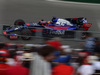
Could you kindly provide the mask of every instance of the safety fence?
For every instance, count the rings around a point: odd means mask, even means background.
[[[59,30],[57,31],[52,31],[51,29],[39,28],[40,27],[36,28],[34,27],[32,28],[34,32],[35,29],[35,32],[33,36],[27,35],[23,35],[19,34],[15,36],[18,36],[18,39],[14,40],[11,40],[7,37],[12,36],[12,34],[8,34],[4,35],[3,32],[3,24],[2,27],[0,29],[1,29],[0,32],[0,42],[16,43],[19,44],[44,44],[45,42],[45,40],[50,39],[52,39],[54,37],[58,37],[62,38],[60,39],[62,44],[65,45],[69,45],[73,48],[81,48],[80,42],[84,42],[85,40],[82,39],[82,34],[85,32],[89,32],[93,34],[93,38],[94,37],[100,38],[100,32],[88,31],[73,30],[72,31],[68,30],[60,32]],[[49,30],[50,34],[49,35],[42,33],[46,30]],[[28,40],[23,40],[22,37],[26,37],[26,38],[30,37],[32,39]],[[21,31],[18,33],[21,33],[22,29]],[[27,29],[26,27],[25,29]],[[14,33],[13,31],[12,33]]]
[[[36,38],[36,39],[46,39],[46,38],[54,38],[54,37],[59,37],[62,38],[62,40],[68,40],[71,41],[71,40],[74,40],[74,41],[85,41],[82,38],[84,32],[88,32],[94,35],[93,36],[98,38],[100,37],[100,32],[96,32],[96,31],[80,31],[80,30],[59,30],[59,29],[58,30],[47,29],[39,27],[38,28],[37,27],[31,27],[31,31],[33,31],[32,33],[34,34],[31,36],[31,35],[22,35],[22,34],[17,34],[17,35],[14,35],[19,37],[26,37],[27,38],[30,37],[30,38]],[[1,31],[0,35],[8,37],[7,36],[14,36],[12,34],[7,34],[5,35],[3,34],[3,30]],[[25,28],[26,30],[27,28]],[[29,27],[28,29],[30,29]],[[21,31],[19,33],[21,33]],[[14,33],[13,31],[12,33]],[[3,26],[2,26],[3,27]],[[2,29],[3,29],[3,28]]]

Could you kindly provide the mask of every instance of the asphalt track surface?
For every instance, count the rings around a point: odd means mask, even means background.
[[[40,19],[49,20],[54,16],[61,18],[72,17],[86,17],[91,24],[92,22],[92,27],[88,30],[91,31],[95,31],[100,32],[100,24],[99,26],[100,18],[100,5],[92,5],[76,4],[55,2],[43,0],[0,0],[0,26],[2,26],[4,24],[11,24],[11,26],[16,19],[22,19],[26,21],[24,22],[38,22]],[[5,36],[0,36],[0,42],[7,42],[24,43],[41,43],[41,39],[36,39],[32,38],[34,39],[27,41],[20,40],[22,39],[16,40],[10,40],[4,37]],[[62,43],[71,44],[72,46],[73,41],[65,41]],[[2,30],[1,27],[0,30]],[[74,43],[73,45],[75,46]]]

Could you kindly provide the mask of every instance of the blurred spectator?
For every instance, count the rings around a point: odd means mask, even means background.
[[[17,45],[13,43],[5,43],[6,47],[5,48],[9,50],[13,50],[17,49]]]
[[[37,52],[38,50],[38,48],[36,47],[31,47],[30,50],[30,52]]]
[[[23,55],[24,51],[23,50],[20,50],[16,51],[16,55],[15,53],[14,59],[16,63],[17,66],[21,64],[22,63]]]
[[[87,60],[90,61],[88,62],[92,64],[93,63],[97,61],[98,61],[99,57],[95,55],[91,55],[87,57]]]
[[[50,62],[55,58],[55,54],[54,54],[56,50],[57,49],[51,46],[45,46],[41,48],[38,52],[39,55],[43,57],[46,61]]]
[[[62,45],[60,41],[60,38],[58,37],[53,38],[52,40],[48,40],[47,43],[47,44],[54,47],[58,50],[63,50],[61,47]]]
[[[70,65],[69,62],[71,59],[71,57],[66,51],[62,51],[60,56],[58,57],[54,60],[52,61],[55,62],[63,62],[65,64]]]
[[[22,54],[23,52],[22,51],[10,51],[11,53],[10,55],[13,54],[13,56],[9,58],[7,58],[7,61],[6,64],[12,65],[11,66],[17,66],[21,64]],[[12,53],[13,52],[13,53]],[[15,55],[14,55],[15,54]]]
[[[96,75],[100,74],[100,63],[99,58],[97,53],[93,54],[95,55],[91,55],[86,58],[90,64],[92,64],[93,67],[96,72],[92,75]]]
[[[55,61],[57,61],[57,59],[57,57],[58,59],[61,54],[61,52],[59,51],[55,51],[54,54],[56,58],[56,59],[52,60],[51,65],[51,67],[53,67],[57,65]]]
[[[89,54],[88,52],[84,51],[80,51],[79,54],[79,59],[78,57],[77,61],[79,64],[79,66],[83,64],[85,59],[86,59]]]
[[[11,66],[16,66],[17,65],[16,61],[12,58],[7,58],[7,60],[6,64],[10,65]]]
[[[100,38],[96,39],[96,45],[94,49],[95,53],[96,53],[100,54],[100,39],[98,39]]]
[[[6,47],[5,43],[0,43],[0,55],[3,55],[7,57],[10,55],[8,50],[3,47]]]
[[[72,52],[72,47],[71,49],[69,45],[62,45],[61,47],[65,52],[70,53]]]
[[[36,53],[33,55],[35,58],[36,59],[32,62],[31,67],[31,75],[51,75],[51,66],[50,62],[55,58],[54,53],[55,50],[57,50],[53,47],[49,46],[45,46],[43,47],[39,50],[37,54]]]
[[[51,40],[46,39],[45,43],[46,43],[45,45],[33,44],[27,44],[30,46],[25,49],[24,49],[21,47],[16,48],[15,50],[11,48],[8,44],[9,50],[7,48],[5,43],[0,43],[0,75],[29,75],[29,68],[31,73],[30,75],[64,75],[76,75],[77,72],[78,74],[79,75],[94,75],[100,73],[100,39],[96,39],[91,36],[91,34],[86,32],[84,37],[86,40],[85,44],[85,49],[80,49],[78,50],[70,48],[70,46],[68,45],[62,45],[60,39],[61,38],[54,38]],[[7,57],[11,56],[10,57],[10,58]],[[53,69],[53,74],[52,72]]]
[[[58,65],[54,67],[53,67],[52,71],[53,69],[53,71],[52,75],[74,75],[74,68],[72,66],[66,65],[64,61],[58,61],[57,65],[58,63]]]
[[[6,64],[7,58],[5,56],[1,55],[0,56],[0,75],[7,75],[7,71],[10,66],[11,65]]]
[[[76,62],[79,57],[79,55],[78,51],[72,50],[72,52],[70,54],[72,58],[70,62]]]
[[[29,75],[29,69],[24,67],[25,66],[11,66],[13,67],[9,67],[8,71],[7,69],[7,74],[5,75]]]
[[[10,56],[10,58],[14,58],[14,57],[16,54],[16,50],[9,50]]]
[[[98,61],[93,62],[93,66],[94,66],[96,70],[100,70],[100,59],[96,60]]]
[[[93,53],[94,52],[95,44],[96,46],[95,41],[96,40],[93,36],[92,38],[92,34],[88,32],[85,32],[83,33],[84,37],[83,35],[84,39],[86,39],[84,46],[86,48],[83,50],[89,51],[87,52]]]
[[[29,52],[23,54],[23,58],[22,61],[23,59],[23,64],[26,68],[30,68],[31,61],[35,59],[34,58],[32,54],[33,53],[27,53]]]
[[[77,75],[93,75],[95,73],[95,69],[94,68],[88,61],[89,60],[85,60],[82,65],[78,68],[77,73]]]
[[[100,74],[100,59],[96,61],[92,64],[95,69],[95,71],[94,75],[97,75]],[[98,74],[96,74],[96,73],[97,73]]]
[[[73,66],[76,71],[79,66],[79,63],[77,62],[79,58],[79,54],[78,51],[77,51],[73,49],[71,53],[70,52],[71,58],[70,62],[71,66]]]

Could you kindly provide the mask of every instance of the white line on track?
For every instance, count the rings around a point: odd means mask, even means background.
[[[46,0],[46,1],[59,2],[64,3],[77,4],[87,5],[91,5],[100,6],[100,4],[93,3],[89,3],[77,2],[67,1],[55,0]]]

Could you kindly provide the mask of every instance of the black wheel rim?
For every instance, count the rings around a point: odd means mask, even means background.
[[[22,38],[26,39],[29,39],[30,37],[29,38],[30,34],[28,33],[24,33],[24,35],[22,36],[26,36]]]

